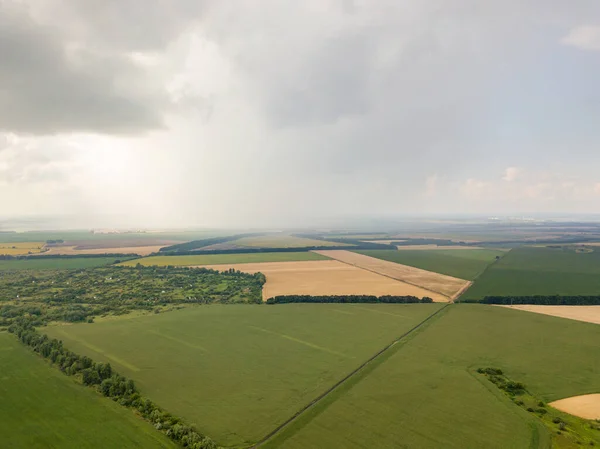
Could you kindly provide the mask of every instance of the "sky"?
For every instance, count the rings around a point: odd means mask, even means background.
[[[344,217],[443,214],[600,213],[600,3],[596,0],[511,0],[488,2],[477,0],[212,0],[0,0],[0,216],[5,218],[53,216],[76,217],[78,223],[144,227],[291,226]]]

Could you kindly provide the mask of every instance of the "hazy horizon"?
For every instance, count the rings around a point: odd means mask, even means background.
[[[227,228],[299,227],[376,219],[395,220],[399,217],[458,216],[592,216],[600,213],[600,128],[600,3],[594,0],[572,2],[531,0],[484,3],[473,0],[377,1],[344,0],[291,2],[271,1],[212,2],[188,0],[171,1],[85,2],[11,0],[0,2],[0,185],[1,220],[58,220],[70,227]]]

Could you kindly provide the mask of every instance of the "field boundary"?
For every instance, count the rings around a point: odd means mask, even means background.
[[[512,251],[513,247],[507,251],[500,258],[495,260],[484,268],[470,283],[470,284],[457,293],[453,298],[453,302],[457,302],[460,303],[460,298],[469,288],[473,286],[478,279],[489,269],[496,264]]]
[[[338,259],[332,259],[353,267],[386,277],[390,279],[417,287],[422,289],[442,296],[448,299],[449,303],[451,301],[451,297],[445,294],[440,292],[414,283],[409,281],[403,280],[398,279],[386,274],[367,268],[359,266],[355,264]],[[316,252],[316,254],[321,254],[315,251],[310,252]],[[353,251],[347,250],[350,252],[355,252]],[[397,265],[402,265],[401,263]],[[422,271],[427,271],[426,269]]]
[[[433,318],[448,308],[451,303],[447,303],[430,315],[374,354],[364,362],[318,396],[299,410],[293,415],[275,428],[260,440],[252,445],[246,447],[249,449],[255,449],[262,446],[299,418],[310,409],[317,405],[345,383],[353,378],[365,368],[384,354],[402,340],[422,327]]]

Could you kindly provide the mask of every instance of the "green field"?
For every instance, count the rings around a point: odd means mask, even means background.
[[[44,256],[39,256],[39,258],[20,259],[10,260],[0,260],[0,271],[7,270],[48,270],[75,269],[92,268],[112,264],[117,260],[123,260],[123,258],[112,257],[74,258],[44,258]]]
[[[333,247],[340,246],[350,246],[349,244],[332,242],[306,238],[302,238],[284,234],[285,235],[268,235],[253,237],[246,237],[230,242],[230,243],[241,246],[251,247],[274,248],[296,248],[316,246],[329,246]]]
[[[495,261],[497,256],[502,257],[507,253],[499,250],[483,249],[444,249],[442,250],[361,250],[355,252],[377,258],[451,276],[467,280],[473,280],[486,269],[488,265]]]
[[[90,324],[49,327],[41,331],[62,340],[69,349],[99,361],[110,362],[115,369],[134,380],[143,393],[169,411],[182,417],[221,444],[239,446],[258,440],[376,352],[439,308],[437,304],[411,305],[387,304],[290,304],[277,306],[200,306],[157,315]]]
[[[490,306],[461,304],[448,307],[424,329],[402,344],[395,345],[381,362],[375,364],[305,414],[264,447],[295,449],[311,447],[325,447],[329,449],[394,448],[398,447],[428,449],[447,448],[464,449],[549,448],[550,431],[536,418],[516,405],[493,385],[475,373],[476,368],[493,366],[503,369],[510,378],[525,383],[529,391],[545,401],[600,391],[600,326]],[[597,444],[600,440],[600,432],[596,432]]]
[[[63,449],[100,448],[175,448],[168,438],[140,419],[131,411],[123,408],[88,388],[76,383],[19,343],[15,336],[4,333],[0,333],[0,431],[0,446],[4,448],[59,448]]]
[[[481,299],[487,295],[510,296],[547,295],[600,295],[600,249],[589,253],[578,253],[569,248],[521,247],[510,251],[499,261],[491,266],[480,276],[474,284],[465,294],[462,298],[469,299]]]
[[[185,266],[208,265],[248,263],[275,262],[324,260],[329,258],[312,252],[305,251],[303,252],[278,252],[258,253],[220,254],[198,255],[166,256],[153,256],[129,261],[121,264],[127,266],[134,266],[139,263],[145,266]]]

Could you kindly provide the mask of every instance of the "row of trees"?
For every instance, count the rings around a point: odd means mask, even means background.
[[[68,376],[76,376],[83,384],[94,388],[103,395],[112,399],[121,405],[135,410],[146,420],[152,423],[154,427],[185,448],[196,449],[217,449],[217,444],[208,437],[201,434],[180,419],[163,410],[149,399],[142,396],[132,380],[120,375],[113,370],[110,364],[97,363],[88,357],[78,355],[64,348],[63,343],[55,339],[49,339],[47,335],[40,335],[26,318],[23,317],[9,327],[9,332],[14,333],[22,343],[29,346],[37,353],[48,360]]]
[[[382,296],[368,295],[325,295],[321,296],[305,295],[283,295],[270,298],[265,302],[269,304],[298,303],[399,303],[403,304],[414,303],[433,303],[432,298],[426,297],[420,298],[413,296],[398,296],[386,295]]]
[[[600,296],[571,296],[549,295],[537,295],[533,296],[486,296],[482,301],[467,301],[470,302],[480,302],[485,304],[508,305],[600,305]]]

